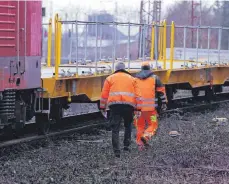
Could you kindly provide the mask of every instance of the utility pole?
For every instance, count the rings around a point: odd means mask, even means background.
[[[160,24],[161,18],[161,0],[141,0],[140,9],[140,24],[147,24],[152,25],[154,21],[156,24]],[[144,57],[145,55],[149,56],[150,54],[151,42],[151,38],[152,26],[148,26],[144,27],[140,26],[139,33],[139,57]]]

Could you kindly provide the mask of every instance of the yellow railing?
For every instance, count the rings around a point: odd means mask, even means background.
[[[58,79],[59,71],[59,66],[61,63],[61,36],[62,34],[61,25],[60,19],[57,13],[55,16],[55,78]]]
[[[154,60],[155,53],[155,49],[157,49],[158,53],[158,59],[162,61],[163,61],[163,69],[166,69],[167,58],[166,54],[167,42],[167,23],[165,19],[164,21],[159,24],[161,25],[156,25],[154,22],[152,26],[151,41],[151,46],[150,57],[151,61]],[[170,26],[171,26],[171,35],[170,40],[171,38],[170,45],[170,69],[173,69],[174,54],[174,50],[175,32],[175,25],[173,21]],[[155,34],[155,26],[158,27],[158,35]],[[158,37],[158,44],[155,44],[155,40],[156,42]],[[156,46],[157,48],[154,47]]]
[[[165,19],[164,21],[160,23],[160,25],[153,23],[152,27],[151,36],[151,45],[150,56],[150,60],[153,61],[155,56],[155,49],[157,49],[158,56],[157,58],[161,61],[163,62],[163,69],[166,69],[166,65],[168,61],[166,57],[167,36],[167,27],[171,27],[170,39],[170,57],[169,61],[170,65],[169,69],[173,69],[174,55],[174,51],[175,31],[175,25],[173,21],[171,25],[167,25],[167,23]],[[54,64],[55,70],[55,78],[58,79],[59,71],[59,67],[61,63],[61,55],[62,47],[61,49],[62,31],[62,22],[58,14],[56,14],[54,20],[54,29],[55,33],[54,34],[54,53],[55,53],[54,57],[55,65]],[[48,47],[47,62],[47,66],[50,67],[51,65],[52,40],[52,19],[49,20],[48,39]],[[158,31],[157,35],[156,31]],[[78,75],[77,73],[76,76]]]
[[[218,52],[219,64],[220,62],[221,38],[222,30],[229,29],[229,28],[211,27],[201,26],[175,26],[174,22],[168,25],[165,20],[158,24],[154,23],[151,25],[147,25],[143,24],[135,23],[116,22],[115,24],[120,25],[126,26],[147,27],[147,36],[144,29],[142,33],[144,38],[144,43],[140,38],[140,49],[142,49],[142,41],[144,48],[144,53],[147,45],[147,55],[148,53],[149,43],[147,42],[151,41],[150,52],[150,60],[154,62],[154,59],[162,64],[162,69],[173,69],[175,65],[183,68],[187,68],[189,60],[187,59],[191,51],[186,49],[190,47],[186,44],[188,36],[187,29],[197,29],[197,33],[201,29],[219,29]],[[95,52],[95,66],[92,68],[95,69],[94,75],[100,73],[97,71],[98,67],[97,62],[102,60],[101,55],[98,59],[98,30],[98,25],[112,25],[114,26],[114,23],[104,22],[103,23],[99,22],[75,21],[62,21],[57,13],[54,20],[54,26],[52,24],[52,19],[49,20],[49,24],[48,35],[47,65],[50,68],[52,59],[51,55],[52,49],[52,45],[54,46],[55,78],[58,79],[59,71],[59,67],[61,64],[61,56],[62,54],[62,59],[66,57],[67,54],[62,50],[61,45],[66,43],[64,39],[62,41],[62,28],[64,33],[66,28],[61,26],[72,25],[72,35],[73,33],[73,26],[75,23],[76,29],[76,38],[75,42],[76,48],[75,55],[76,53],[76,73],[74,76],[78,76],[79,59],[78,59],[78,40],[80,38],[80,34],[78,37],[78,26],[86,26],[84,25],[96,26],[96,36],[95,43],[96,41]],[[183,58],[175,59],[174,55],[175,45],[175,32],[180,35],[181,39],[177,38],[177,40],[181,40],[183,36],[183,47],[181,42],[176,41],[177,48],[182,48]],[[128,67],[130,71],[130,50],[130,46],[132,46],[130,38],[130,31],[128,27],[128,40],[127,53]],[[112,68],[117,60],[116,47],[115,35],[113,39],[114,46],[112,49]],[[195,64],[199,62],[198,58],[200,56],[199,52],[200,46],[199,42],[200,36],[196,36],[196,44],[197,44],[196,48],[191,48],[196,49],[196,60]],[[84,56],[81,52],[81,60],[83,56],[85,63],[87,56],[87,36],[84,39],[83,46],[79,46],[80,47],[84,47],[85,51]],[[210,33],[208,30],[208,46],[207,50],[208,54],[208,65],[210,62],[210,55],[213,54],[210,49]],[[55,32],[54,41],[54,45],[52,42],[52,32],[53,26]],[[102,46],[102,42],[101,40],[100,51],[100,56],[104,48]],[[151,35],[151,40],[150,40],[148,32],[152,26]],[[181,61],[184,62],[184,66],[176,63]],[[147,59],[144,54],[140,61]],[[72,48],[73,42],[71,37],[71,44],[70,48]],[[184,35],[179,33],[184,29]],[[119,53],[124,50],[126,49],[119,49]],[[70,57],[73,51],[70,49]],[[87,35],[87,34],[87,30],[84,34]],[[111,34],[116,35],[116,32]],[[169,68],[166,67],[169,63]],[[126,61],[125,57],[123,60]],[[157,64],[157,69],[159,68]]]

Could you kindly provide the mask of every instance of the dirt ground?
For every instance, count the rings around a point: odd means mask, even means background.
[[[225,105],[215,112],[195,113],[196,114],[187,113],[183,116],[175,115],[171,117],[167,117],[160,121],[160,127],[157,134],[151,142],[151,150],[140,152],[138,151],[134,141],[134,131],[131,153],[122,153],[121,158],[119,159],[114,158],[111,146],[111,133],[104,130],[96,131],[90,134],[78,135],[70,135],[66,138],[61,140],[49,141],[48,145],[34,149],[28,148],[16,154],[13,150],[11,154],[0,157],[0,184],[25,184],[29,183],[38,184],[57,183],[55,184],[102,183],[133,183],[139,184],[143,183],[156,184],[166,184],[205,183],[224,184],[229,183],[229,127],[228,123],[217,125],[211,118],[220,117],[229,118],[228,109],[229,105]],[[167,134],[173,128],[178,129],[181,135],[173,138]],[[121,140],[124,132],[120,132]]]

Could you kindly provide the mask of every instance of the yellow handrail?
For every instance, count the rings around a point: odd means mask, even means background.
[[[62,23],[60,22],[61,20],[61,18],[59,18],[58,25],[58,41],[59,39],[58,46],[58,55],[59,53],[58,58],[58,63],[60,66],[61,62],[61,55],[62,41]]]
[[[58,79],[59,71],[59,64],[58,64],[59,62],[58,57],[59,57],[58,50],[59,52],[58,48],[59,44],[58,42],[59,42],[58,38],[59,38],[58,34],[59,36],[58,29],[59,28],[58,24],[59,20],[58,15],[57,13],[55,16],[55,79]]]

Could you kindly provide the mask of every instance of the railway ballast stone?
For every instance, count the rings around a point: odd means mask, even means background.
[[[29,183],[38,184],[57,183],[55,184],[99,183],[135,183],[139,184],[144,183],[154,184],[169,183],[208,183],[228,183],[229,179],[229,134],[220,130],[218,126],[212,125],[212,119],[218,117],[229,118],[228,109],[229,105],[226,105],[214,112],[198,113],[187,113],[182,117],[174,116],[160,120],[160,127],[155,138],[151,142],[151,149],[139,153],[134,141],[134,133],[133,136],[133,142],[130,154],[122,152],[121,159],[114,158],[111,147],[111,132],[107,132],[103,130],[99,131],[99,134],[69,135],[68,139],[64,139],[51,142],[45,147],[41,147],[37,149],[30,149],[17,154],[12,150],[11,154],[0,157],[0,183],[3,184],[25,184]],[[169,135],[171,122],[176,123],[180,136],[172,137]]]

